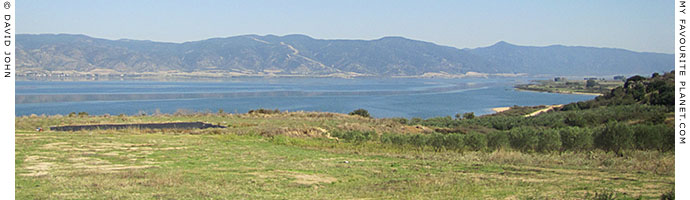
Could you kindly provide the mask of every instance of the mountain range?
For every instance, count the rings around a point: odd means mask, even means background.
[[[83,35],[61,34],[17,34],[16,39],[17,63],[17,74],[24,75],[45,73],[82,74],[86,73],[97,74],[200,74],[230,76],[262,76],[266,75],[287,76],[379,76],[385,77],[443,75],[448,76],[518,74],[534,75],[587,76],[626,74],[648,74],[673,70],[673,54],[638,52],[621,49],[555,45],[539,47],[514,45],[503,41],[487,47],[462,49],[399,37],[385,37],[374,40],[331,40],[315,39],[304,35],[266,36],[246,35],[179,43],[158,42],[139,40],[112,40],[95,38]]]

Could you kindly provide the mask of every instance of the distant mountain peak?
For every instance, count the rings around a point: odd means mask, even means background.
[[[386,36],[384,37],[383,37],[377,40],[401,40],[410,41],[412,40],[401,36]]]
[[[512,44],[505,41],[499,41],[493,45],[491,46],[498,46],[496,47],[505,46],[517,46],[517,45]]]
[[[301,34],[287,34],[289,35],[284,35],[283,38],[296,38],[309,39],[313,39],[313,38],[307,35]]]

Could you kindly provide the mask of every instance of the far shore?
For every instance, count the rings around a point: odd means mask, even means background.
[[[534,90],[522,88],[515,88],[515,90],[522,91],[539,92],[551,93],[568,94],[586,95],[601,96],[603,96],[603,94],[599,93],[591,93],[583,92],[561,91],[550,91]]]

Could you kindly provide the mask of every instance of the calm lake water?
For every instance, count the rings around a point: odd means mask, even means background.
[[[220,82],[162,82],[140,81],[76,82],[16,81],[16,115],[44,114],[49,115],[60,114],[65,115],[71,112],[87,112],[93,115],[109,114],[114,115],[123,113],[130,115],[144,113],[151,114],[156,112],[171,113],[181,110],[207,112],[216,112],[220,109],[230,113],[244,113],[252,109],[263,108],[293,111],[301,110],[346,113],[359,108],[367,109],[374,117],[421,117],[452,116],[458,113],[473,112],[478,115],[492,113],[491,108],[518,105],[530,105],[561,104],[592,99],[594,96],[517,91],[513,89],[513,84],[529,82],[527,78],[509,78],[433,79],[375,79],[371,78],[349,79],[326,78],[272,79],[236,79]]]

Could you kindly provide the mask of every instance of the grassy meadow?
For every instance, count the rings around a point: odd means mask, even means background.
[[[511,147],[491,148],[491,138],[485,147],[476,149],[468,143],[473,137],[468,136],[463,139],[468,145],[457,147],[435,145],[432,135],[448,132],[446,127],[430,124],[433,119],[414,123],[398,119],[377,119],[343,114],[302,112],[268,112],[245,114],[167,114],[143,116],[27,116],[16,118],[16,199],[612,199],[657,199],[671,191],[674,186],[674,153],[668,151],[644,149],[630,149],[621,154],[596,148],[581,150],[519,150]],[[229,126],[223,129],[185,130],[103,130],[68,132],[55,132],[47,130],[49,126],[76,124],[166,122],[199,121]],[[394,134],[414,138],[418,135],[431,137],[423,144],[386,142]],[[469,121],[458,132],[495,132],[500,130],[475,124]],[[36,127],[42,127],[48,131],[36,132]]]

